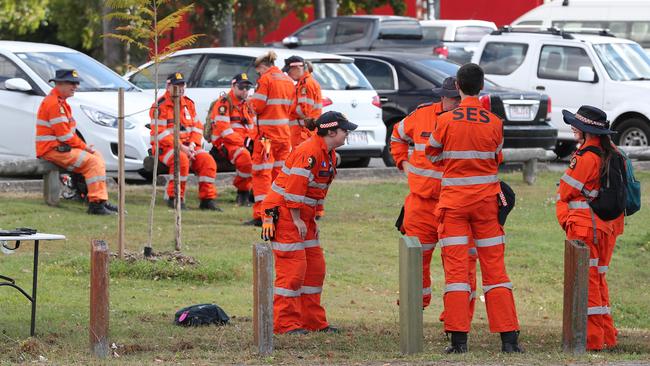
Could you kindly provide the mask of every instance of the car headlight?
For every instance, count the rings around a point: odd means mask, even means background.
[[[93,122],[97,124],[105,127],[118,128],[118,120],[117,116],[104,112],[98,110],[94,108],[87,106],[81,105],[80,107],[87,117]],[[124,123],[125,129],[132,129],[136,126],[133,123],[126,119],[125,119]]]

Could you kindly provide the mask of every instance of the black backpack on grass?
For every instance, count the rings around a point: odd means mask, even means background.
[[[225,312],[225,311],[215,304],[199,304],[183,308],[176,312],[174,322],[176,325],[187,326],[194,326],[215,324],[218,325],[226,325],[229,321],[229,317]]]
[[[609,164],[605,173],[600,175],[600,187],[597,198],[591,199],[584,191],[584,187],[582,193],[587,199],[590,207],[598,217],[605,221],[613,220],[625,212],[627,201],[627,187],[626,162],[624,157],[618,153],[614,153],[609,160]],[[590,152],[602,157],[602,150],[594,146],[588,146],[576,153],[581,156],[586,152]]]

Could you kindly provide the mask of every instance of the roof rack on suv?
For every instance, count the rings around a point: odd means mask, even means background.
[[[590,34],[602,36],[615,37],[608,29],[592,28],[570,28],[560,29],[556,27],[543,28],[539,27],[533,27],[517,26],[515,27],[506,25],[492,32],[491,35],[500,35],[504,33],[526,33],[547,34],[560,36],[564,39],[574,39],[573,34]]]

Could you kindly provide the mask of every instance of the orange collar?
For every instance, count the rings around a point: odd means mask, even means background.
[[[303,75],[298,81],[299,85],[301,83],[305,83],[306,79],[310,77],[311,77],[311,73],[307,70],[306,69]]]

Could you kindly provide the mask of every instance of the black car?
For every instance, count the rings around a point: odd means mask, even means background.
[[[419,52],[430,55],[437,40],[423,39],[423,31],[418,19],[400,16],[360,15],[334,17],[316,20],[302,27],[282,41],[282,45],[288,48],[295,48],[303,50],[334,53],[348,51],[387,50],[400,50],[407,49],[411,52]]]
[[[424,55],[392,52],[354,52],[341,54],[355,59],[355,64],[366,77],[379,94],[383,112],[383,120],[387,127],[387,144],[382,157],[387,166],[395,165],[388,149],[393,126],[421,104],[439,100],[433,94],[432,89],[440,86],[445,78],[456,73],[460,66],[453,62]],[[484,106],[504,120],[504,148],[527,147],[539,147],[550,150],[554,148],[557,138],[557,130],[549,124],[550,107],[551,103],[547,95],[534,92],[501,87],[486,79],[484,88],[480,98]]]

